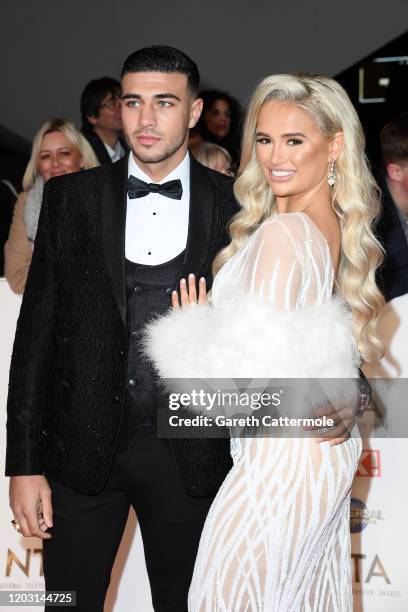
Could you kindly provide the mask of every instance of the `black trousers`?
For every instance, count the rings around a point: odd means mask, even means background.
[[[45,589],[54,591],[67,590],[77,591],[77,612],[102,612],[106,593],[109,585],[112,568],[127,520],[130,505],[135,509],[141,531],[154,609],[158,612],[186,612],[188,591],[191,580],[200,537],[204,522],[213,498],[192,498],[185,494],[175,462],[166,442],[157,438],[153,429],[148,427],[136,432],[125,450],[117,452],[109,479],[103,491],[96,495],[83,495],[48,479],[52,490],[53,518],[52,538],[43,542]],[[137,576],[135,576],[135,599],[129,603],[129,612],[137,610]],[[45,610],[52,609],[46,605]]]

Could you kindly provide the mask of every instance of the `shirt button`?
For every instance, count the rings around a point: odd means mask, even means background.
[[[151,251],[148,251],[148,255],[151,255]]]
[[[133,379],[129,379],[128,384],[133,387],[136,386],[136,381]]]
[[[134,292],[137,293],[139,293],[143,291],[142,287],[138,285],[137,284],[134,288]]]

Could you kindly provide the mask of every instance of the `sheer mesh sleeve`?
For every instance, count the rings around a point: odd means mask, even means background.
[[[247,253],[245,264],[246,276],[250,294],[265,302],[273,303],[278,309],[297,309],[307,305],[319,303],[330,297],[333,280],[329,248],[322,234],[306,214],[280,214],[264,224],[259,230],[253,246]]]

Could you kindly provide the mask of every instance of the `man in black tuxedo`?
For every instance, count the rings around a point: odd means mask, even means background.
[[[102,611],[112,567],[131,505],[135,508],[141,530],[155,611],[186,611],[187,594],[203,524],[212,500],[231,465],[227,440],[165,440],[156,438],[154,423],[156,398],[153,371],[139,353],[140,330],[148,319],[169,309],[172,291],[189,272],[211,281],[211,264],[217,252],[228,242],[227,223],[236,209],[231,178],[203,167],[187,153],[188,130],[199,120],[203,101],[197,98],[199,79],[197,65],[181,52],[167,47],[153,47],[134,52],[123,66],[123,128],[132,153],[116,163],[47,182],[34,254],[17,328],[11,368],[8,407],[6,475],[11,476],[11,507],[23,534],[44,538],[44,571],[47,590],[77,590],[77,609],[85,612]],[[37,515],[37,501],[43,506]]]

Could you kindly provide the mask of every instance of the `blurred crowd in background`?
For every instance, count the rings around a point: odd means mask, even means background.
[[[35,240],[44,186],[49,178],[115,162],[129,152],[121,130],[121,84],[115,79],[108,76],[91,80],[82,91],[80,106],[82,124],[79,130],[71,121],[60,118],[51,118],[40,127],[33,140],[31,155],[24,172],[19,162],[0,155],[0,225],[0,277],[4,274],[13,292],[23,294]],[[377,135],[370,134],[370,138],[381,145],[380,159],[371,159],[373,170],[382,193],[382,212],[377,223],[377,234],[384,247],[384,263],[378,273],[378,281],[387,301],[408,292],[408,108],[400,108],[396,115],[389,118]],[[200,122],[189,132],[189,152],[201,163],[218,172],[235,176],[239,169],[240,143],[243,115],[239,102],[226,91],[206,90],[199,93],[204,102]]]

